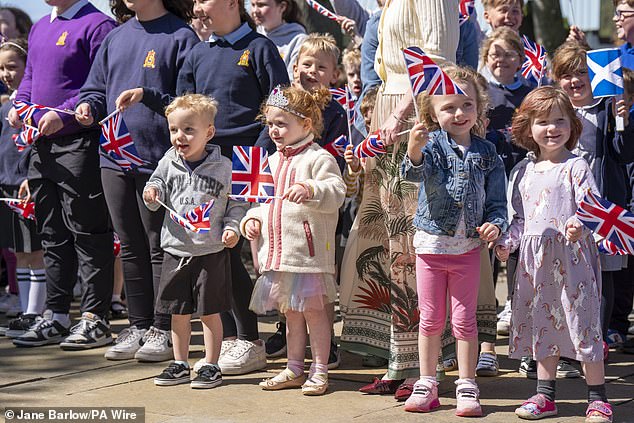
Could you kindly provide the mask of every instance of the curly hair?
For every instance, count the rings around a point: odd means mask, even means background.
[[[170,12],[187,23],[190,23],[194,16],[193,11],[193,7],[194,3],[193,0],[162,0],[163,6]],[[125,5],[124,0],[110,0],[110,8],[119,23],[123,23],[135,16],[135,12],[131,10]]]
[[[582,128],[582,124],[576,114],[572,104],[567,94],[561,89],[549,86],[544,86],[531,91],[524,99],[518,110],[512,120],[512,127],[513,143],[539,155],[539,145],[533,140],[531,132],[531,126],[536,119],[550,115],[555,108],[559,108],[564,115],[569,119],[571,130],[570,137],[564,146],[569,150],[574,149],[581,134]]]
[[[486,130],[486,116],[489,102],[487,81],[482,76],[471,68],[452,65],[445,66],[440,65],[444,72],[455,82],[463,88],[468,85],[471,84],[476,94],[475,98],[477,114],[476,122],[471,131],[471,133],[484,138]],[[440,129],[439,123],[433,120],[434,114],[432,103],[433,96],[428,95],[426,91],[418,96],[417,100],[420,114],[419,118],[420,122],[424,123],[429,131],[434,131]]]
[[[165,116],[167,117],[177,109],[181,109],[190,110],[199,115],[209,117],[212,124],[214,123],[217,112],[218,104],[216,100],[209,96],[201,94],[186,94],[177,97],[169,104],[165,110]]]
[[[329,89],[324,87],[308,91],[292,86],[281,88],[284,97],[288,100],[288,108],[301,114],[311,121],[311,132],[315,137],[315,139],[319,139],[324,128],[323,123],[322,112],[331,99],[331,95]],[[265,115],[269,107],[275,107],[267,105],[265,100],[260,109],[261,114],[258,116],[264,123],[266,119]],[[293,118],[303,120],[301,118],[292,113],[288,112]]]

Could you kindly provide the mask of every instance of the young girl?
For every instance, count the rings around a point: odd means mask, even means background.
[[[600,318],[600,292],[601,276],[597,250],[592,235],[574,216],[580,202],[588,190],[598,193],[590,168],[585,160],[572,154],[582,131],[582,126],[566,94],[561,90],[550,87],[542,87],[527,95],[513,121],[512,130],[515,141],[532,153],[514,168],[515,175],[511,201],[515,213],[509,231],[497,242],[496,255],[503,262],[519,247],[519,261],[514,286],[509,357],[518,358],[526,354],[537,360],[537,393],[526,401],[515,412],[520,418],[537,419],[558,414],[555,404],[555,381],[559,357],[568,357],[582,362],[588,390],[587,422],[612,422],[612,411],[605,392],[603,358]]]
[[[36,232],[35,222],[24,218],[11,211],[6,206],[2,206],[0,237],[0,247],[13,249],[17,260],[17,269],[13,269],[17,278],[22,316],[10,322],[6,335],[13,338],[22,335],[35,322],[35,318],[43,312],[46,296],[46,289],[43,258],[40,239]],[[30,201],[26,171],[23,162],[28,154],[28,150],[18,151],[12,139],[19,131],[11,127],[5,118],[12,106],[12,101],[3,104],[0,111],[0,193],[1,197],[16,198],[22,195],[26,195],[25,201]],[[15,93],[23,77],[26,65],[27,43],[24,39],[13,39],[0,44],[0,78],[10,91]]]
[[[160,247],[160,235],[164,212],[151,212],[143,205],[142,190],[163,154],[170,148],[168,126],[161,110],[156,111],[151,108],[157,103],[162,107],[161,99],[146,93],[143,105],[125,110],[123,117],[140,156],[148,164],[133,171],[124,173],[115,163],[104,156],[101,160],[101,176],[113,226],[121,241],[122,261],[130,327],[120,334],[115,345],[106,352],[105,357],[111,360],[136,359],[142,361],[162,361],[172,358],[169,315],[155,312],[154,308],[161,271],[163,252]],[[192,17],[192,1],[152,0],[141,2],[118,0],[113,3],[113,10],[120,22],[125,22],[111,33],[100,50],[86,83],[82,88],[77,118],[80,123],[89,124],[101,119],[118,108],[124,109],[129,105],[126,101],[127,89],[146,86],[163,93],[174,94],[176,77],[187,53],[199,40],[186,23]]]
[[[446,314],[447,290],[450,296],[452,329],[456,339],[459,374],[456,391],[458,416],[480,416],[479,390],[475,382],[475,374],[478,351],[478,338],[476,324],[476,308],[480,278],[480,257],[484,242],[493,242],[506,227],[505,175],[503,165],[493,145],[482,138],[487,101],[486,92],[477,79],[478,75],[468,68],[446,68],[446,73],[459,85],[466,95],[429,96],[424,94],[420,97],[421,123],[417,123],[411,131],[406,155],[400,173],[409,181],[421,183],[417,211],[413,222],[416,229],[414,244],[416,251],[416,273],[420,318],[419,335],[420,379],[415,383],[412,394],[405,404],[405,411],[427,412],[439,407],[436,373],[436,366]]]
[[[286,315],[288,366],[281,373],[259,384],[265,390],[277,390],[301,386],[303,395],[323,395],[328,387],[328,362],[332,324],[324,307],[336,300],[335,269],[335,233],[339,208],[343,202],[346,189],[334,157],[312,141],[322,132],[321,110],[330,99],[329,90],[322,88],[311,92],[292,87],[282,89],[277,87],[273,91],[262,108],[271,138],[278,150],[269,159],[277,197],[272,203],[252,208],[240,224],[242,232],[248,240],[260,239],[258,255],[261,276],[256,283],[251,301],[250,308],[258,314],[274,309]],[[304,360],[306,340],[306,324],[309,329],[313,360],[307,380],[304,375]]]

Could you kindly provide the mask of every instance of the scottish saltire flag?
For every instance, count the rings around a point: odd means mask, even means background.
[[[614,244],[615,248],[621,250],[625,250],[629,254],[634,254],[634,214],[611,202],[596,196],[592,192],[588,191],[580,204],[576,214],[577,218],[586,226],[594,232]]]
[[[628,252],[619,248],[613,243],[606,239],[602,239],[597,243],[597,247],[599,252],[607,255],[627,255]]]
[[[146,163],[140,158],[133,141],[120,113],[116,113],[104,122],[102,124],[102,133],[100,139],[101,148],[126,172]]]
[[[459,25],[463,25],[469,18],[474,11],[475,7],[475,0],[460,0],[459,7]]]
[[[12,135],[12,138],[16,146],[18,151],[21,152],[31,145],[38,139],[40,135],[39,131],[35,127],[28,125],[24,124],[20,133]]]
[[[27,202],[17,200],[3,199],[5,203],[9,208],[20,215],[24,218],[28,219],[35,220],[35,213],[34,215],[35,204],[33,201]]]
[[[544,74],[546,65],[547,65],[546,51],[543,46],[529,39],[523,34],[522,41],[524,46],[525,60],[521,68],[521,73],[525,79],[534,83],[539,84],[540,81]]]
[[[208,202],[204,203],[183,215],[177,215],[170,211],[169,214],[172,220],[179,225],[195,233],[206,233],[210,231],[210,211],[214,203],[213,199]]]
[[[386,153],[386,148],[383,142],[380,137],[380,130],[376,130],[376,131],[372,133],[358,145],[355,148],[353,152],[356,157],[361,158],[365,158],[378,156]]]
[[[22,121],[28,123],[28,120],[31,119],[34,113],[39,110],[44,110],[48,109],[44,106],[29,102],[27,101],[17,100],[13,102],[13,106]]]
[[[323,16],[324,16],[332,20],[337,21],[339,20],[339,16],[333,12],[329,10],[314,0],[306,0],[309,6]]]
[[[412,90],[415,96],[426,90],[428,95],[440,95],[465,94],[451,78],[428,56],[419,47],[413,46],[403,49],[403,52],[409,75]]]
[[[334,156],[335,158],[344,156],[345,150],[348,144],[348,140],[345,135],[341,135],[333,141],[325,145],[323,148]]]
[[[587,58],[588,74],[590,78],[593,95],[595,98],[616,96],[624,94],[623,76],[621,64],[621,51],[617,48],[611,48],[607,49],[593,50],[587,52]]]
[[[346,89],[342,88],[330,88],[330,92],[332,96],[332,98],[344,108],[348,107],[347,106]]]
[[[231,197],[240,200],[255,202],[266,203],[272,201],[275,195],[274,180],[269,165],[267,152],[263,147],[233,146],[232,173],[232,192]]]

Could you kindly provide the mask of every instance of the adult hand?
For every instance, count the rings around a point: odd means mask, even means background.
[[[131,106],[139,102],[143,99],[143,88],[135,88],[133,89],[125,90],[119,95],[115,101],[115,105],[118,109],[122,111]]]
[[[92,125],[94,121],[94,117],[92,115],[91,106],[87,103],[81,103],[76,107],[75,112],[75,118],[80,125],[88,126]]]
[[[392,113],[386,120],[380,129],[380,134],[381,138],[386,146],[394,144],[397,142],[398,138],[397,134],[402,130],[403,126],[403,122],[399,121]]]
[[[57,112],[53,111],[47,111],[38,122],[38,132],[42,135],[46,136],[51,135],[57,132],[63,128],[64,124]]]

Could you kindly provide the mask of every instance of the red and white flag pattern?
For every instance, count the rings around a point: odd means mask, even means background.
[[[414,46],[403,49],[403,52],[414,96],[426,90],[428,95],[440,95],[465,94],[462,90],[424,51],[418,47]]]

